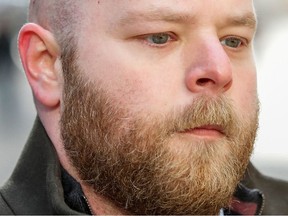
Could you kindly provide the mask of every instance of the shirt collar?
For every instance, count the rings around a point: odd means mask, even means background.
[[[237,187],[233,197],[230,203],[230,204],[229,208],[225,209],[224,210],[224,214],[227,215],[259,215],[263,212],[265,198],[263,193],[260,190],[256,189],[250,189],[240,183]]]

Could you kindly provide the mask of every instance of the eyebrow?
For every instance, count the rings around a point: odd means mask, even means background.
[[[144,21],[148,21],[152,22],[155,21],[159,21],[175,23],[195,23],[197,19],[197,16],[187,12],[180,12],[174,11],[170,8],[163,8],[159,9],[151,8],[150,10],[144,11],[130,11],[126,13],[126,14],[119,18],[119,24],[124,26],[134,24],[138,22]],[[246,26],[252,29],[256,29],[257,23],[254,13],[249,12],[239,15],[233,15],[224,19],[223,24],[230,26]]]
[[[257,25],[257,22],[255,16],[252,12],[249,12],[243,15],[237,16],[233,16],[229,18],[227,18],[226,23],[227,23],[234,26],[246,26],[252,29],[255,29]]]

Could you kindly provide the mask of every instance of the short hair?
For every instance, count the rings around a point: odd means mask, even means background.
[[[30,0],[29,10],[28,15],[28,22],[32,22],[38,24],[47,30],[52,32],[61,49],[61,52],[68,47],[72,45],[69,43],[71,43],[75,36],[76,29],[81,21],[80,10],[81,4],[81,0]]]

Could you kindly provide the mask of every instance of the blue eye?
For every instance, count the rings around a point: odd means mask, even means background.
[[[165,33],[155,33],[157,34],[152,34],[146,37],[147,41],[152,44],[158,45],[162,45],[167,43],[167,42],[171,40],[171,38],[169,34]]]
[[[222,40],[221,39],[221,44],[225,46],[227,46],[233,48],[239,48],[242,44],[243,46],[243,40],[240,39],[236,37],[230,37],[226,38]]]

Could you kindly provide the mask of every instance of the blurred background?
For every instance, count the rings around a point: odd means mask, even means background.
[[[258,32],[256,36],[255,45],[255,52],[258,70],[258,90],[261,103],[260,124],[260,128],[252,160],[258,169],[260,169],[263,173],[271,176],[288,180],[288,130],[288,96],[287,98],[288,87],[288,0],[254,0],[259,20]],[[7,180],[13,169],[25,143],[31,129],[35,116],[35,110],[32,97],[31,92],[21,67],[17,51],[17,33],[26,20],[26,15],[28,0],[0,0],[0,186]]]

